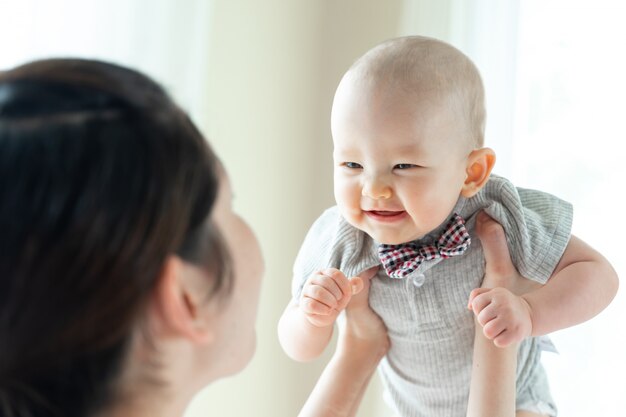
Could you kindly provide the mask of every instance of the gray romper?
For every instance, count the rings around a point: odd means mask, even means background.
[[[460,417],[466,414],[472,363],[474,331],[473,313],[466,308],[469,292],[481,285],[485,264],[481,243],[475,233],[475,216],[482,208],[504,227],[513,263],[523,276],[543,284],[548,280],[559,261],[569,240],[572,220],[572,208],[570,204],[546,193],[514,187],[507,179],[494,175],[476,196],[468,199],[461,197],[453,210],[466,220],[466,226],[472,238],[471,247],[462,255],[450,258],[427,261],[405,279],[389,279],[382,266],[372,283],[369,301],[372,308],[386,323],[392,346],[378,368],[392,406],[401,417]],[[312,273],[330,267],[338,268],[348,276],[354,276],[366,269],[380,264],[377,254],[377,243],[362,231],[353,227],[344,220],[335,206],[324,212],[309,230],[295,262],[292,295],[298,301],[304,283]],[[521,343],[518,355],[516,409],[556,415],[556,408],[551,397],[545,373],[540,361],[541,352],[549,341],[545,338],[529,338]],[[422,239],[420,243],[435,243],[447,221]]]

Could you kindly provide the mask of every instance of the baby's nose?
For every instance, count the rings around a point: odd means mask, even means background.
[[[366,180],[362,188],[362,196],[368,197],[374,199],[389,199],[392,194],[392,190],[388,183],[383,180],[383,179],[378,177],[374,177]]]

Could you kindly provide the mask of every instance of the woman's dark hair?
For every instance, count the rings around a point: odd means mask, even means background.
[[[218,190],[219,162],[187,115],[177,107],[159,85],[138,72],[109,63],[75,59],[40,60],[0,73],[0,417],[89,416],[112,401],[116,381],[132,335],[168,255],[175,254],[206,269],[213,278],[212,293],[230,290],[229,256],[210,215]]]

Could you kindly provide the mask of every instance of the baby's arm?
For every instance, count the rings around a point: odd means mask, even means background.
[[[474,290],[470,296],[470,302],[479,322],[483,327],[484,334],[498,346],[506,346],[511,343],[518,342],[529,336],[539,336],[589,320],[603,310],[615,296],[618,286],[618,279],[615,271],[603,256],[577,237],[572,236],[559,263],[548,282],[543,286],[527,282],[524,291],[514,291],[522,295],[518,296],[502,288]]]
[[[389,342],[386,329],[382,321],[371,309],[368,302],[369,288],[370,281],[365,274],[360,274],[363,279],[364,288],[359,294],[354,296],[346,308],[346,320],[341,322],[336,351],[323,372],[298,417],[350,417],[356,415],[364,393],[377,365],[389,348]]]
[[[335,321],[338,315],[348,304],[353,295],[359,292],[364,285],[361,276],[349,280],[340,270],[330,268],[314,274],[304,284],[299,300],[292,300],[285,310],[278,324],[278,330],[279,340],[285,352],[293,359],[299,361],[307,361],[317,358],[324,350],[331,338]]]
[[[529,304],[532,322],[532,336],[538,336],[581,323],[594,317],[607,307],[615,296],[619,285],[616,272],[603,256],[577,237],[572,236],[563,256],[549,281],[543,286],[523,296],[524,300]]]

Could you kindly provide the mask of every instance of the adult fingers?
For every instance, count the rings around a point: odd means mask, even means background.
[[[369,289],[370,285],[370,280],[374,278],[379,268],[380,267],[376,266],[366,270],[362,272],[357,276],[350,278],[350,283],[352,290],[353,295],[360,293],[364,289]]]
[[[509,250],[506,241],[506,237],[502,226],[490,217],[483,211],[477,214],[476,223],[476,230],[482,244],[486,262],[486,275],[493,275],[497,277],[510,276],[516,274],[516,270],[511,260]]]
[[[361,285],[360,291],[352,296],[346,308],[352,310],[365,309],[369,309],[369,288],[370,290],[369,280],[364,280],[359,277],[355,277],[352,279],[361,282],[360,287]]]
[[[357,276],[361,277],[364,280],[368,281],[374,278],[379,269],[379,266],[375,266],[373,267],[368,269],[364,271]]]
[[[379,268],[378,265],[374,267],[364,271],[357,276],[350,279],[350,283],[353,290],[352,295],[347,308],[354,309],[365,308],[369,308],[369,292],[371,281],[375,276]]]
[[[357,276],[356,277],[350,278],[349,282],[352,290],[352,295],[355,295],[359,293],[363,290],[365,285],[365,282],[361,277]],[[369,281],[367,281],[368,283],[369,285]]]

